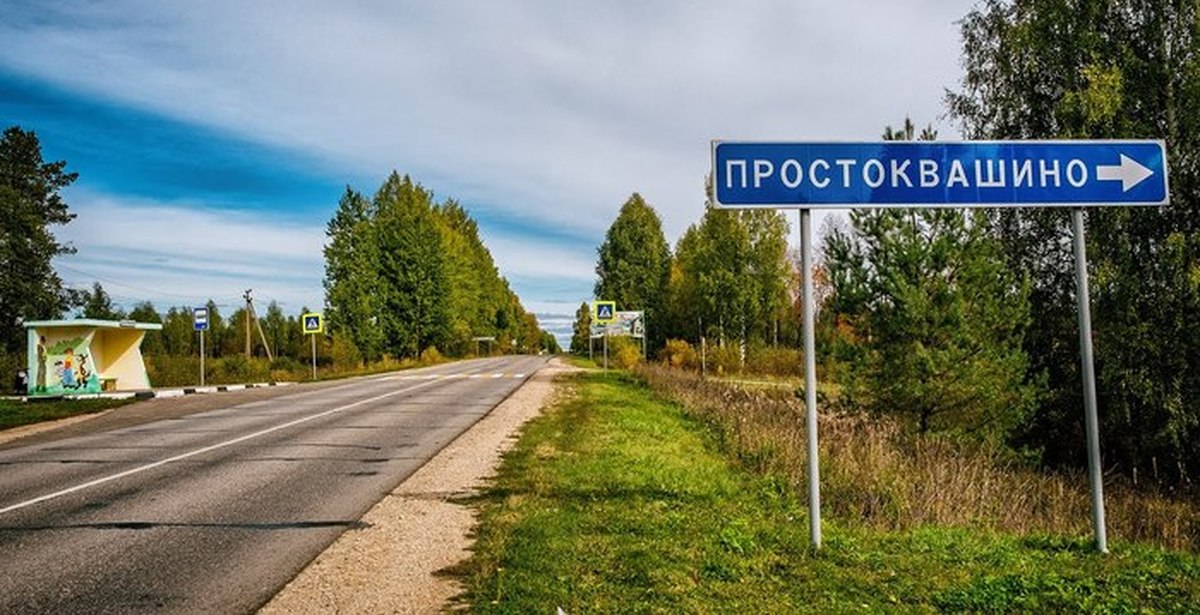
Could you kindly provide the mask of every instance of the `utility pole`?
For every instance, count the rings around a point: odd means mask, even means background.
[[[251,336],[250,321],[253,319],[267,354],[269,361],[273,361],[273,355],[262,328],[261,322],[257,317],[253,302],[251,295],[253,289],[247,289],[243,296],[246,302],[245,311],[245,354],[248,360],[251,356]]]
[[[247,289],[244,293],[243,297],[245,301],[244,317],[245,325],[245,355],[247,359],[251,359],[251,340],[250,317],[252,309],[252,299],[251,297],[252,289]]]

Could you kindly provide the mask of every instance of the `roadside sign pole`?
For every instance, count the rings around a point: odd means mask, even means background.
[[[604,371],[606,372],[608,368],[608,347],[607,340],[608,336],[607,325],[606,326],[603,339]]]
[[[205,386],[205,371],[204,364],[205,358],[204,331],[202,328],[199,332],[200,338],[200,376],[199,381],[201,387]]]
[[[313,380],[316,380],[316,334],[310,336],[311,340],[312,356],[312,376]]]
[[[800,209],[802,289],[805,373],[805,399],[807,419],[807,454],[809,481],[810,537],[813,547],[818,550],[821,546],[821,532],[818,439],[818,419],[816,401],[815,341],[811,251],[811,211],[807,209]]]
[[[1094,360],[1091,330],[1090,306],[1083,208],[1072,208],[1073,237],[1075,262],[1081,361],[1085,410],[1085,424],[1087,443],[1089,480],[1092,493],[1092,513],[1095,542],[1097,551],[1108,554],[1103,493],[1103,480],[1099,448],[1098,417],[1095,382]]]
[[[803,285],[811,520],[813,544],[820,547],[812,290],[809,210],[830,208],[955,207],[1062,207],[1071,208],[1089,477],[1096,549],[1107,554],[1102,473],[1087,271],[1083,206],[1162,206],[1170,203],[1169,172],[1164,140],[1041,140],[941,142],[788,142],[712,140],[712,203],[722,209],[801,208]]]

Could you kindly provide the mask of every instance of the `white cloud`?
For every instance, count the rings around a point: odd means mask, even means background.
[[[189,305],[211,298],[222,304],[235,305],[244,290],[251,287],[262,303],[277,299],[289,312],[323,305],[324,227],[291,223],[284,214],[268,212],[234,212],[209,209],[202,204],[151,202],[73,190],[69,199],[77,219],[56,231],[60,241],[71,243],[79,252],[56,260],[63,278],[71,287],[84,288],[99,280],[109,293],[126,303],[149,299],[162,309],[172,305]],[[502,275],[536,282],[545,279],[589,289],[593,278],[592,262],[573,251],[518,235],[485,232],[485,240]],[[578,303],[522,297],[527,310],[549,314],[574,310]]]
[[[956,21],[972,8],[971,0],[796,2],[777,0],[742,2],[489,3],[459,0],[431,3],[240,2],[166,3],[151,0],[10,6],[0,0],[0,67],[88,94],[303,154],[334,176],[382,178],[393,167],[472,208],[494,207],[498,215],[599,238],[631,191],[638,191],[661,212],[670,243],[702,214],[703,186],[712,138],[872,139],[910,114],[916,122],[940,124],[942,89],[956,85],[960,51]],[[65,263],[104,257],[108,274],[181,293],[202,285],[240,294],[241,287],[274,288],[280,299],[312,305],[320,295],[320,229],[302,229],[259,214],[220,214],[170,205],[136,204],[139,215],[120,217],[120,206],[101,200],[74,226],[94,229],[75,238],[82,252]],[[576,280],[578,295],[590,289],[595,245],[547,246],[535,236],[495,236],[487,239],[505,275]],[[181,279],[121,254],[131,245],[174,263],[207,259],[211,267]],[[518,286],[526,305],[573,312],[572,296],[529,295]],[[288,270],[286,283],[273,273]]]
[[[710,138],[871,139],[910,112],[918,122],[937,121],[943,88],[955,85],[959,48],[955,23],[972,5],[965,1],[795,3],[771,0],[733,4],[616,2],[612,3],[304,3],[283,7],[275,3],[211,2],[194,5],[135,0],[100,5],[32,8],[37,14],[63,11],[48,20],[16,15],[0,27],[0,64],[94,94],[313,155],[337,169],[379,176],[396,166],[443,193],[590,232],[602,231],[630,191],[638,190],[660,209],[672,237],[699,216]]]

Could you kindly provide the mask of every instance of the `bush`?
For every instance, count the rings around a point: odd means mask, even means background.
[[[671,367],[680,368],[699,369],[700,365],[699,355],[693,347],[686,341],[677,339],[671,339],[666,342],[665,347],[658,352],[659,360]]]
[[[333,366],[335,370],[355,370],[361,367],[363,362],[363,358],[361,353],[352,340],[343,336],[334,336],[333,338],[330,352]]]
[[[804,356],[801,350],[793,348],[753,345],[747,350],[746,365],[746,370],[752,373],[785,377],[793,376],[800,377],[804,375]]]
[[[608,343],[608,351],[610,360],[614,363],[616,367],[623,369],[632,369],[641,363],[642,359],[640,341],[626,336],[610,337]]]
[[[710,374],[714,373],[720,375],[724,374],[739,373],[743,370],[740,349],[736,343],[731,342],[721,346],[709,343],[707,347],[706,354],[707,368]]]
[[[422,365],[434,365],[444,361],[443,357],[435,346],[430,346],[420,353],[419,362]]]

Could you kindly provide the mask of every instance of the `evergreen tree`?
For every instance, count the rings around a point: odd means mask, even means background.
[[[68,306],[69,297],[51,263],[55,256],[73,253],[72,247],[58,242],[50,228],[55,225],[64,225],[75,219],[59,192],[77,179],[77,174],[64,172],[66,162],[44,162],[39,141],[35,133],[13,126],[6,129],[0,137],[0,264],[0,355],[18,356],[26,350],[26,336],[22,323],[26,321],[58,318]]]
[[[198,334],[194,330],[192,309],[188,307],[172,307],[168,311],[164,320],[161,335],[164,353],[173,356],[194,356],[198,354]]]
[[[953,431],[984,439],[1003,440],[1024,420],[1035,390],[1024,383],[1027,360],[1021,345],[1028,320],[1028,287],[1006,268],[999,244],[987,234],[982,213],[948,209],[884,209],[852,211],[850,233],[834,229],[826,239],[825,256],[833,291],[830,303],[857,331],[851,338],[858,344],[849,374],[861,374],[861,379],[843,384],[861,386],[867,403],[878,412],[906,414],[920,432]],[[915,134],[910,120],[902,131],[885,130],[884,139],[910,138]],[[926,129],[923,138],[935,138],[932,130]],[[846,386],[852,394],[857,387]]]
[[[95,282],[90,293],[84,292],[82,299],[81,314],[83,318],[101,320],[121,320],[125,318],[124,312],[112,304],[111,298],[99,282]]]
[[[962,20],[964,74],[960,91],[948,94],[947,105],[970,139],[1163,138],[1167,141],[1171,183],[1170,205],[1159,208],[1093,208],[1086,215],[1102,446],[1108,464],[1130,473],[1155,468],[1181,482],[1200,474],[1200,326],[1192,315],[1200,312],[1200,151],[1200,23],[1195,2],[1133,1],[986,0]],[[992,232],[1001,239],[1009,267],[1032,280],[1033,319],[1025,345],[1031,360],[1030,377],[1048,381],[1049,390],[1025,436],[1025,442],[1044,450],[1047,462],[1082,464],[1084,440],[1078,436],[1082,404],[1069,217],[1065,211],[1053,209],[1001,210],[989,215]]]
[[[162,318],[150,301],[144,301],[137,304],[128,314],[128,318],[140,323],[147,323],[162,324]],[[147,331],[141,346],[142,352],[147,355],[159,355],[164,353],[165,349],[162,331]]]
[[[327,226],[326,234],[329,240],[324,249],[326,272],[324,281],[329,329],[332,334],[348,337],[367,360],[377,359],[382,351],[384,340],[382,328],[378,324],[381,308],[379,286],[379,248],[372,227],[372,204],[360,194],[347,187],[341,199],[337,210]]]

